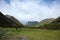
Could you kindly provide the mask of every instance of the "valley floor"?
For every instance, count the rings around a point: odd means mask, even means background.
[[[24,28],[20,28],[17,30],[14,28],[6,28],[8,34],[11,33],[9,34],[14,34],[9,37],[10,39],[7,40],[13,40],[11,39],[17,40],[17,38],[21,38],[19,39],[24,38],[26,39],[24,40],[60,40],[60,30],[52,30],[40,29],[36,29]]]

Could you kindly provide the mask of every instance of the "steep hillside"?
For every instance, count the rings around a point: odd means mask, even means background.
[[[0,12],[0,26],[6,27],[9,26],[13,26],[11,24],[12,22],[4,15]]]
[[[55,20],[54,18],[47,18],[49,19],[45,19],[39,22],[35,21],[28,21],[26,24],[26,26],[33,27],[37,27],[41,25],[41,26],[47,24],[48,24]]]
[[[12,16],[3,15],[0,11],[0,27],[13,27],[11,28],[15,27],[13,28],[19,27],[23,27],[23,23],[22,25],[17,19]]]
[[[47,24],[40,26],[42,25],[38,26],[43,29],[52,29],[57,30],[55,29],[60,30],[60,17],[59,17],[57,18],[53,21],[48,24]]]
[[[60,17],[59,17],[55,19],[56,20],[51,23],[60,23]]]
[[[43,25],[48,24],[55,20],[54,18],[49,18],[45,19],[39,22],[39,25]]]
[[[23,27],[25,26],[14,17],[9,15],[4,15],[7,17],[16,24],[15,25],[15,26],[22,27]]]

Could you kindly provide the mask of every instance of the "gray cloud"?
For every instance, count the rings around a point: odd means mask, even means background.
[[[0,0],[0,11],[2,11],[6,16],[6,14],[11,15],[15,17],[20,21],[36,21],[34,20],[39,21],[40,21],[46,18],[55,18],[59,16],[60,16],[60,6],[59,2],[55,1],[49,6],[46,4],[45,3],[45,2],[40,1],[42,0],[34,0],[36,1],[32,0],[34,1],[28,0],[23,1],[25,0],[10,0],[10,4],[7,4],[4,0]]]

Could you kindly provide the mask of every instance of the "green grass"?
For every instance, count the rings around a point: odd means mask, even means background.
[[[23,35],[27,37],[32,40],[60,40],[60,30],[51,30],[39,29],[35,29],[23,28],[17,30],[13,28],[7,28],[7,31],[14,34],[14,36],[19,35]]]

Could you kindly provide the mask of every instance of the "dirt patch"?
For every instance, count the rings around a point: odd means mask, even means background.
[[[19,35],[21,36],[17,36],[9,40],[30,40],[30,39],[23,35]]]

